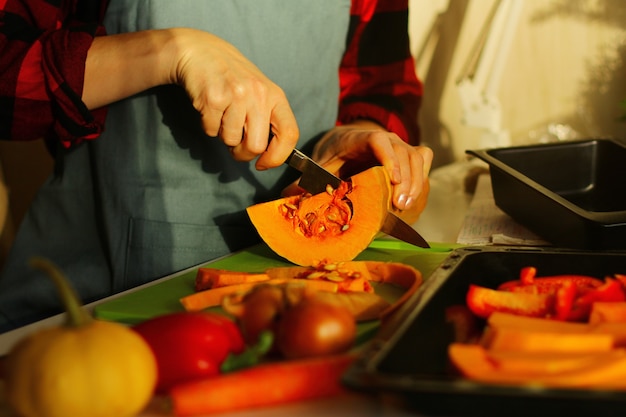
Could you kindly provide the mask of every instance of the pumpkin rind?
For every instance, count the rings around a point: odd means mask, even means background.
[[[352,260],[367,247],[379,232],[389,208],[391,187],[386,171],[381,167],[373,167],[354,176],[345,185],[348,189],[339,188],[311,196],[293,196],[251,206],[247,210],[249,217],[263,240],[274,252],[297,265],[314,266],[324,262],[332,263]],[[322,216],[324,221],[318,220]],[[346,213],[346,207],[350,212]]]

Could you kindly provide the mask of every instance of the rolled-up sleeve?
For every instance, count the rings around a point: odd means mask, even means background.
[[[78,1],[62,1],[54,4],[44,0],[17,1],[7,0],[4,4],[0,2],[0,76],[0,139],[17,140],[27,140],[41,138],[53,138],[66,147],[97,137],[102,131],[107,109],[89,111],[81,99],[83,86],[86,56],[94,37],[105,32],[100,22],[106,6],[98,2],[92,2],[93,10],[87,10],[77,6]],[[65,12],[72,9],[72,14]]]
[[[357,119],[367,119],[375,121],[389,130],[394,132],[407,142],[413,144],[419,144],[419,130],[417,118],[423,90],[421,82],[417,77],[414,60],[411,54],[408,30],[408,0],[353,0],[351,11],[351,22],[347,40],[347,47],[340,69],[341,90],[338,123],[345,124]]]

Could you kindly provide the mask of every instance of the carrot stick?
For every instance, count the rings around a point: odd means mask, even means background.
[[[307,359],[268,363],[211,378],[184,383],[173,387],[169,393],[174,415],[180,417],[184,416],[205,415],[281,404],[303,400],[325,397],[338,394],[344,391],[339,378],[353,361],[353,355],[337,355],[335,356],[324,356]]]
[[[197,270],[195,285],[195,290],[200,291],[225,286],[245,283],[250,282],[258,282],[271,279],[267,274],[259,273],[239,272],[214,268],[202,267]]]
[[[560,333],[583,333],[591,331],[589,325],[585,323],[573,322],[569,322],[539,317],[535,317],[523,316],[512,313],[502,312],[494,312],[488,317],[487,322],[488,326],[493,329],[502,328],[511,328],[530,331]]]
[[[531,331],[509,328],[491,329],[487,344],[487,347],[492,350],[520,351],[533,352],[604,352],[612,350],[614,346],[614,340],[612,335],[600,333],[572,333]]]
[[[251,290],[255,285],[259,285],[259,282],[248,282],[244,283],[220,287],[196,292],[183,297],[179,300],[186,311],[199,311],[207,308],[221,305],[222,300],[224,296],[239,292],[245,293]],[[337,292],[338,287],[336,283],[328,281],[314,280],[272,279],[261,282],[274,285],[289,283],[298,282],[312,290],[322,291]]]
[[[450,360],[463,375],[474,380],[491,383],[502,383],[525,384],[564,387],[609,387],[619,389],[626,389],[626,351],[617,349],[605,352],[598,352],[595,359],[582,362],[579,367],[553,373],[537,373],[529,376],[526,372],[502,372],[494,360],[490,359],[490,351],[479,345],[471,344],[452,343],[448,349]]]

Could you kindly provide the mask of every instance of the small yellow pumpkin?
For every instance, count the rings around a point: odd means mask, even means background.
[[[131,329],[120,324],[95,320],[82,308],[75,293],[65,278],[53,264],[44,259],[36,258],[31,261],[32,266],[49,274],[60,292],[65,305],[68,319],[64,326],[49,328],[36,332],[19,341],[8,354],[6,366],[6,393],[9,404],[18,415],[25,417],[128,417],[138,414],[147,404],[153,393],[157,377],[157,364],[151,349],[141,337]]]

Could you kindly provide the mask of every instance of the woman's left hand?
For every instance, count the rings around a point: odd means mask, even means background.
[[[382,165],[388,172],[393,188],[392,202],[395,208],[401,211],[410,210],[415,205],[427,186],[427,181],[433,157],[432,149],[424,146],[413,146],[406,143],[396,134],[385,130],[379,125],[370,121],[364,120],[333,128],[322,137],[315,147],[312,158],[329,170],[342,178],[346,178],[359,172],[376,165]]]

